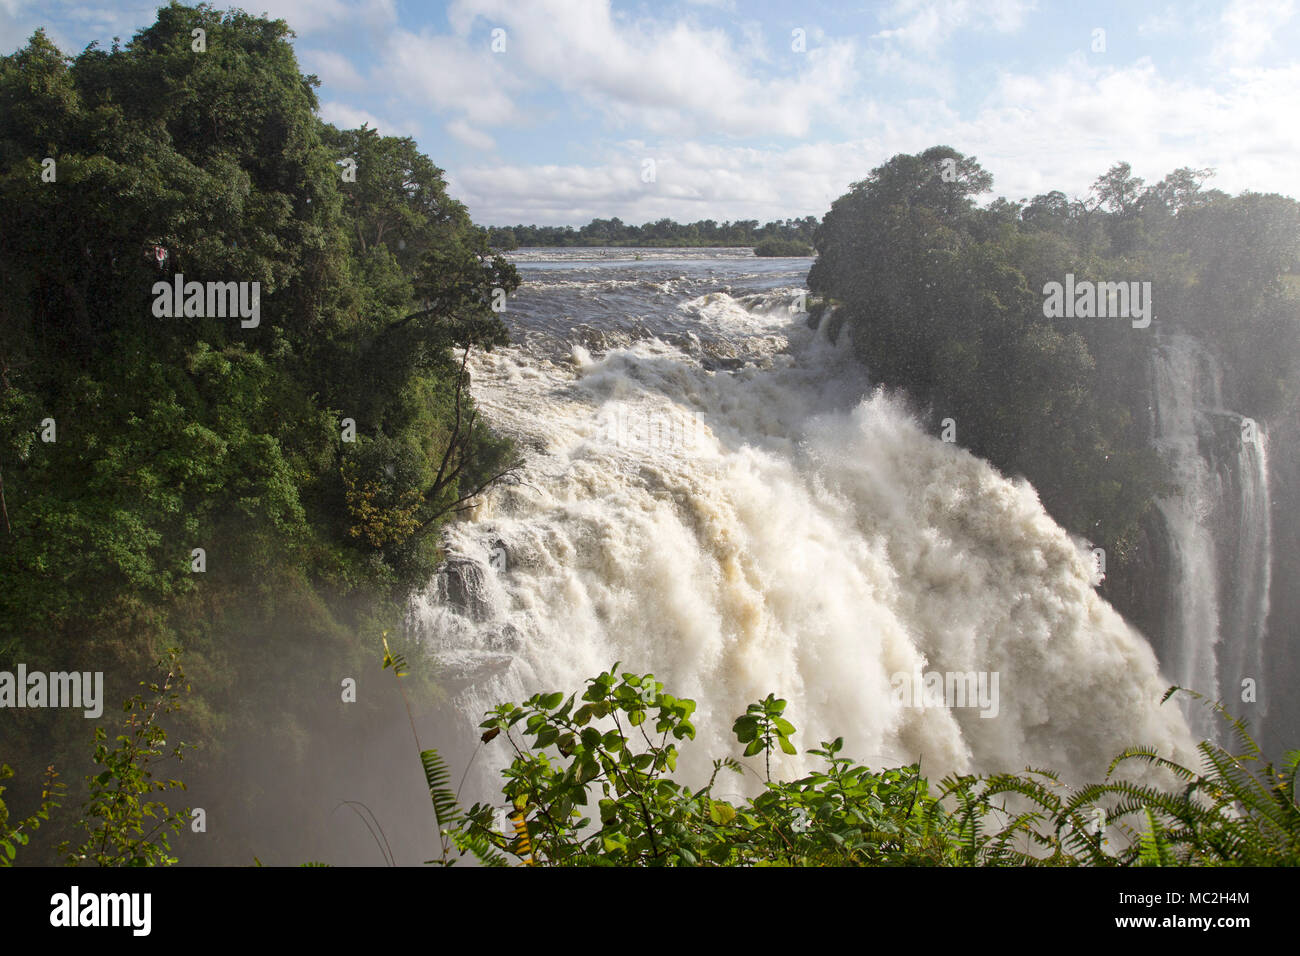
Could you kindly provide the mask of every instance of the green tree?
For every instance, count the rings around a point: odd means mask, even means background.
[[[105,769],[89,778],[90,795],[81,810],[80,823],[86,838],[76,847],[66,841],[59,849],[73,866],[88,862],[101,866],[145,866],[170,865],[179,861],[171,853],[169,835],[179,831],[188,819],[188,810],[171,810],[164,801],[150,799],[151,794],[186,787],[179,779],[155,779],[157,764],[169,759],[182,760],[187,744],[168,745],[166,732],[158,718],[177,709],[182,688],[188,688],[175,650],[165,663],[168,671],[161,683],[148,684],[149,700],[138,693],[125,702],[125,728],[110,749],[104,728],[96,727],[94,761]]]
[[[0,576],[7,592],[0,611],[6,654],[36,667],[94,653],[112,687],[154,659],[154,648],[182,643],[201,692],[189,719],[212,755],[234,736],[256,732],[234,688],[265,688],[269,710],[258,718],[301,726],[281,703],[285,687],[316,681],[364,653],[353,637],[376,616],[400,614],[401,600],[439,561],[438,527],[511,468],[514,453],[480,420],[466,386],[466,352],[507,340],[499,308],[520,280],[447,190],[442,171],[409,140],[332,128],[317,116],[316,78],[300,73],[285,21],[172,2],[128,42],[64,57],[42,32],[0,63],[0,198],[7,225],[0,236]],[[187,281],[258,284],[260,322],[208,314],[164,318],[154,313],[154,285]],[[71,744],[57,714],[32,712],[4,723],[1,742],[24,787]],[[193,50],[193,29],[206,31],[206,51]]]

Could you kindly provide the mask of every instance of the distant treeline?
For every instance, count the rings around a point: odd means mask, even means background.
[[[595,219],[583,227],[520,225],[509,227],[487,227],[488,244],[495,249],[508,250],[522,247],[573,246],[671,246],[694,247],[723,246],[754,246],[767,239],[794,241],[810,247],[819,221],[814,215],[799,219],[788,219],[760,225],[757,219],[719,222],[710,219],[684,224],[665,218],[639,226],[622,222],[619,218]]]

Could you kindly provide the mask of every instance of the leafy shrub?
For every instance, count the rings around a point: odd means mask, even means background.
[[[1299,751],[1290,753],[1284,768],[1256,767],[1261,752],[1240,722],[1230,718],[1244,751],[1236,756],[1207,741],[1199,746],[1206,767],[1201,774],[1140,747],[1117,756],[1103,782],[1071,791],[1050,771],[949,776],[933,791],[917,764],[875,771],[842,755],[842,737],[808,750],[826,766],[792,781],[770,780],[770,755],[775,747],[794,755],[796,728],[784,716],[786,702],[772,695],[750,706],[732,727],[747,757],[764,755],[765,776],[729,756],[714,760],[712,776],[695,789],[674,779],[680,744],[695,737],[693,701],[674,697],[652,675],[616,674],[617,666],[589,681],[582,697],[557,692],[535,695],[522,704],[502,703],[482,723],[484,744],[502,739],[514,752],[502,790],[511,829],[497,829],[498,807],[484,803],[462,810],[437,751],[420,752],[447,863],[450,847],[490,865],[503,865],[510,856],[532,865],[751,865],[986,866],[1019,865],[1295,865],[1300,863],[1300,811],[1292,796]],[[1180,793],[1113,778],[1116,770],[1133,759],[1160,766],[1187,783]],[[717,777],[723,772],[758,776],[763,791],[740,805],[714,796]],[[1112,843],[1099,817],[1124,837]]]
[[[70,865],[92,862],[101,866],[145,866],[170,865],[179,861],[171,853],[168,834],[180,831],[187,817],[187,811],[174,811],[161,801],[148,799],[154,792],[186,788],[178,779],[155,780],[155,767],[160,761],[173,758],[180,762],[187,745],[182,743],[168,748],[166,730],[158,723],[158,715],[176,710],[185,679],[176,652],[172,651],[168,663],[168,672],[162,682],[148,684],[151,700],[137,693],[123,704],[126,715],[124,731],[116,737],[116,746],[110,748],[104,728],[96,727],[94,761],[105,769],[89,778],[90,796],[81,809],[79,824],[86,838],[74,848],[67,840],[59,847]]]

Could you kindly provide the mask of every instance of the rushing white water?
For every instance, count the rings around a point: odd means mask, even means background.
[[[1257,423],[1251,436],[1242,416],[1223,407],[1221,368],[1214,356],[1188,335],[1171,335],[1161,342],[1153,363],[1157,442],[1171,466],[1177,493],[1157,503],[1168,528],[1175,582],[1168,623],[1170,676],[1178,683],[1214,698],[1221,698],[1237,713],[1242,679],[1261,681],[1271,578],[1271,530],[1266,435]],[[1199,707],[1189,712],[1193,729],[1203,736],[1223,738],[1223,726]],[[1262,720],[1266,701],[1260,697],[1251,716]]]
[[[473,362],[474,396],[493,426],[516,438],[529,456],[522,483],[495,489],[472,518],[448,532],[449,563],[413,608],[412,623],[446,668],[468,731],[492,705],[543,690],[580,690],[585,680],[621,660],[622,669],[655,673],[671,692],[697,700],[698,740],[684,746],[682,770],[702,776],[713,757],[738,753],[729,726],[748,704],[772,692],[787,699],[801,756],[777,758],[773,772],[794,773],[811,765],[802,750],[843,734],[847,753],[878,767],[920,760],[932,780],[950,772],[1054,767],[1071,779],[1098,778],[1121,748],[1143,742],[1188,759],[1192,742],[1179,708],[1158,703],[1167,683],[1148,644],[1094,590],[1091,557],[1045,514],[1029,484],[1007,480],[983,461],[924,432],[900,402],[871,390],[860,366],[789,310],[796,288],[731,294],[686,280],[647,286],[657,305],[636,318],[634,333],[595,336],[608,346],[600,355],[575,342],[593,340],[581,305],[555,281],[533,295],[563,321]],[[997,716],[982,717],[976,708],[902,707],[891,692],[893,675],[920,671],[998,673]],[[709,371],[725,358],[732,371]]]

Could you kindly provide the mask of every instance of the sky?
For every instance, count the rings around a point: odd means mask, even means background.
[[[1150,184],[1182,165],[1215,170],[1209,184],[1234,194],[1246,189],[1300,196],[1300,0],[1070,2],[1066,0],[884,0],[880,2],[701,0],[461,0],[250,0],[244,9],[287,20],[302,72],[318,75],[322,118],[339,126],[371,125],[388,135],[411,136],[445,173],[450,190],[482,225],[574,224],[616,216],[628,222],[769,219],[824,215],[832,201],[891,156],[945,144],[974,157],[994,176],[994,194],[1018,200],[1056,189],[1078,198],[1115,162],[1126,161]],[[0,54],[18,50],[39,25],[66,54],[131,35],[154,20],[155,2],[78,0],[0,0]]]

